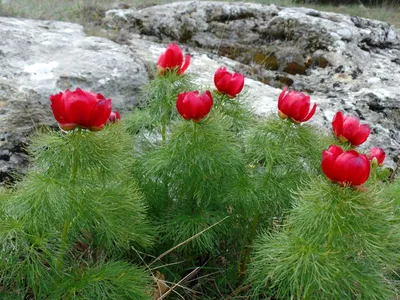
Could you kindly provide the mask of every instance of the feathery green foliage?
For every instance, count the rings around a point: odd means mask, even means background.
[[[213,111],[217,111],[221,114],[225,116],[225,120],[229,123],[229,129],[239,137],[240,137],[252,127],[256,125],[257,119],[252,110],[249,106],[244,100],[246,97],[246,93],[242,93],[234,98],[230,98],[225,94],[217,92],[213,92],[213,98],[214,102],[213,107]]]
[[[96,133],[78,130],[66,134],[62,132],[50,132],[41,134],[34,139],[31,149],[34,156],[32,167],[27,176],[1,198],[0,245],[0,287],[11,297],[50,299],[117,299],[126,298],[127,293],[132,293],[131,299],[143,299],[150,280],[149,275],[134,266],[122,261],[132,242],[149,247],[151,240],[150,228],[145,218],[146,208],[141,194],[129,175],[130,167],[133,161],[130,154],[131,138],[116,124]]]
[[[324,135],[315,128],[306,124],[297,125],[288,119],[284,120],[272,115],[265,121],[261,122],[245,136],[246,156],[248,164],[252,166],[254,180],[257,189],[263,191],[258,199],[258,203],[254,203],[254,213],[266,221],[267,227],[270,223],[272,217],[276,217],[280,219],[285,211],[291,208],[293,199],[292,195],[292,191],[296,191],[301,182],[311,175],[320,173],[320,162],[322,150],[326,147]]]
[[[161,262],[156,265],[165,273],[171,273],[172,280],[179,280],[182,273],[206,261],[212,270],[229,270],[229,280],[239,286],[246,273],[246,267],[250,260],[250,252],[253,241],[261,228],[266,229],[282,222],[285,211],[290,209],[293,201],[292,192],[296,190],[303,180],[320,172],[321,151],[329,144],[329,139],[312,126],[295,124],[291,121],[270,117],[265,121],[258,120],[239,97],[232,99],[223,94],[213,93],[214,105],[208,117],[198,123],[176,119],[177,114],[174,108],[178,91],[173,90],[179,86],[164,86],[180,80],[174,73],[168,73],[165,78],[161,76],[150,82],[147,88],[148,99],[140,110],[136,110],[128,121],[128,131],[135,136],[135,150],[136,162],[133,173],[140,183],[149,207],[149,213],[154,224],[158,226],[159,240],[153,251],[154,255],[173,249],[173,254],[164,257],[163,262],[168,268],[163,267]],[[225,267],[217,264],[215,258],[224,255]],[[227,282],[219,276],[215,280]],[[153,130],[161,126],[161,130]]]
[[[112,299],[116,300],[123,299],[133,299],[138,300],[153,299],[145,292],[149,287],[150,283],[148,274],[142,270],[128,263],[121,261],[110,261],[102,263],[97,266],[82,268],[74,268],[72,272],[61,279],[60,284],[51,291],[49,297],[52,299]]]
[[[151,211],[155,211],[156,217],[162,219],[160,228],[163,238],[172,240],[176,243],[182,242],[194,235],[198,229],[204,229],[228,215],[227,208],[224,198],[227,186],[245,174],[243,156],[228,129],[229,122],[225,121],[224,117],[215,114],[197,124],[190,121],[179,121],[172,129],[171,136],[165,146],[151,152],[142,158],[142,169],[146,170],[145,181],[149,182],[147,196],[153,190],[165,190],[164,194],[159,198],[148,197]],[[213,250],[218,240],[214,233],[219,229],[215,228],[199,236],[194,244],[198,243],[201,247],[192,247],[189,242],[182,250],[190,246],[190,251],[198,254]],[[222,224],[217,227],[223,231]]]
[[[359,297],[366,299],[390,299],[393,295],[393,289],[386,278],[387,274],[395,266],[399,257],[395,246],[399,244],[398,217],[394,214],[395,206],[391,199],[382,198],[377,190],[372,188],[367,191],[359,191],[349,187],[341,187],[318,178],[311,181],[297,193],[295,205],[285,226],[274,234],[264,233],[256,242],[253,261],[250,267],[249,280],[254,286],[253,296],[256,300],[262,295],[268,295],[280,299],[294,298],[299,299],[352,299]]]
[[[179,75],[174,71],[169,71],[163,76],[157,76],[147,84],[143,88],[142,92],[143,98],[139,105],[139,110],[135,109],[134,113],[128,118],[127,127],[129,133],[136,135],[151,132],[161,133],[162,141],[165,141],[167,132],[166,131],[168,126],[172,120],[176,120],[179,115],[176,110],[176,100],[179,93],[195,89],[190,80],[190,77],[186,75]],[[142,140],[138,140],[139,144]]]

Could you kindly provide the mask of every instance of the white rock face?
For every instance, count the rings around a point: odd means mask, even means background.
[[[40,126],[47,125],[52,126],[56,124],[51,112],[49,96],[68,89],[75,89],[76,87],[101,93],[106,97],[113,99],[113,106],[117,109],[127,109],[137,103],[138,91],[148,78],[143,62],[132,54],[128,49],[106,39],[86,36],[80,25],[61,22],[26,20],[10,18],[0,18],[0,182],[11,172],[27,164],[27,156],[24,150],[24,145],[27,141],[27,136]]]

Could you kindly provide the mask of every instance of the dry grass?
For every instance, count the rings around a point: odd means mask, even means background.
[[[118,7],[118,3],[123,3],[127,6],[141,8],[153,5],[174,2],[170,0],[127,0],[123,1],[109,0],[0,0],[0,15],[39,19],[58,20],[78,23],[84,26],[88,34],[105,36],[109,34],[99,26],[106,10]],[[394,25],[400,29],[400,0],[385,0],[393,2],[388,2],[382,5],[374,5],[367,7],[360,5],[341,6],[323,5],[301,5],[319,10],[335,12],[353,15],[385,21]],[[251,0],[241,2],[254,2],[268,4],[274,3],[283,6],[300,6],[292,0]],[[225,0],[231,2],[237,2],[239,1]],[[370,0],[374,2],[379,0]]]

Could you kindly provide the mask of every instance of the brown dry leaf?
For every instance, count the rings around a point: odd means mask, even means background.
[[[154,300],[156,300],[158,299],[167,292],[170,288],[165,282],[165,275],[157,271],[155,274],[155,276],[154,280],[157,286],[156,287],[154,293]]]

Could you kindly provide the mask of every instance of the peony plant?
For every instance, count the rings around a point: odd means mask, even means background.
[[[191,60],[177,44],[170,44],[155,62],[153,78],[143,88],[142,102],[129,113],[122,114],[112,109],[112,100],[98,93],[81,89],[63,91],[50,96],[50,106],[61,131],[46,130],[33,136],[30,148],[32,163],[27,175],[0,193],[0,299],[164,299],[168,297],[183,299],[391,299],[397,296],[396,285],[399,256],[399,185],[395,169],[390,175],[384,166],[385,152],[376,146],[367,151],[357,148],[367,140],[371,129],[354,117],[338,112],[332,122],[334,139],[327,134],[328,129],[318,127],[309,122],[317,112],[317,106],[308,95],[285,87],[277,98],[277,110],[264,119],[254,116],[246,98],[245,75],[219,67],[214,74],[214,87],[201,87],[194,84],[188,70]]]
[[[372,148],[371,148],[368,154],[368,159],[375,165],[382,166],[384,162],[385,158],[385,153],[383,149],[379,147],[374,147]]]
[[[214,83],[218,92],[225,94],[229,97],[232,98],[236,97],[243,89],[244,83],[245,78],[243,74],[239,73],[231,73],[227,71],[225,67],[221,67],[214,73]]]
[[[342,112],[338,111],[335,115],[333,119],[332,124],[333,131],[336,137],[342,142],[348,142],[354,147],[360,145],[365,142],[368,138],[370,133],[370,129],[368,125],[364,124],[360,124],[360,122],[358,118],[351,116],[344,116]]]
[[[184,60],[182,51],[177,44],[170,44],[167,48],[165,52],[161,54],[158,60],[157,65],[157,70],[159,75],[165,75],[166,72],[171,71],[173,72],[176,71],[178,75],[183,74],[187,69],[189,67],[191,58],[190,55],[186,55]]]
[[[300,92],[292,91],[286,93],[287,89],[286,86],[279,95],[278,104],[278,113],[279,117],[283,119],[290,118],[294,122],[299,123],[308,121],[315,114],[317,106],[318,105],[314,104],[310,111],[310,97]]]
[[[2,195],[0,205],[0,238],[1,242],[0,261],[0,285],[3,299],[98,299],[102,298],[121,299],[129,295],[130,299],[151,299],[151,278],[148,272],[130,261],[132,247],[149,247],[152,239],[151,229],[146,219],[146,208],[137,184],[130,176],[129,166],[133,164],[130,148],[130,138],[118,123],[106,125],[112,110],[111,101],[100,94],[78,89],[74,91],[67,91],[50,96],[52,110],[55,118],[64,131],[56,132],[49,130],[34,137],[30,149],[32,156],[32,165],[25,178],[16,183],[15,187]]]
[[[331,181],[339,183],[341,185],[359,186],[366,182],[370,174],[370,163],[367,156],[364,154],[360,154],[354,150],[343,151],[340,147],[333,145],[327,150],[323,151],[322,156],[322,161],[321,166],[324,173]]]
[[[192,92],[184,92],[178,95],[176,103],[176,107],[179,114],[186,120],[193,120],[193,122],[198,122],[206,116],[210,111],[213,104],[213,99],[211,93],[208,91],[200,95],[198,91]]]
[[[371,170],[370,162],[373,154],[380,154],[381,150],[373,150],[369,157],[354,150],[344,151],[340,146],[332,145],[322,152],[321,169],[328,179],[335,184],[330,184],[325,180],[317,177],[310,179],[308,184],[301,188],[296,194],[294,205],[282,230],[277,230],[272,234],[262,234],[256,242],[248,279],[253,286],[253,297],[257,299],[261,296],[283,299],[295,297],[301,299],[353,299],[357,294],[366,299],[391,299],[395,294],[395,287],[388,280],[399,256],[395,245],[399,242],[398,227],[398,216],[394,214],[397,209],[391,198],[379,197],[382,191],[377,180],[367,188],[361,186],[368,180]],[[356,118],[342,118],[340,111],[335,116],[333,124],[335,134],[342,140],[355,146],[365,141],[369,134],[369,126],[359,124]]]
[[[102,130],[110,115],[112,107],[111,104],[111,99],[106,99],[103,95],[81,90],[82,89],[78,88],[72,92],[68,90],[63,93],[56,94],[50,96],[52,110],[55,118],[63,130],[72,130],[77,127],[94,131]]]
[[[226,67],[219,67],[214,74],[214,81],[215,89],[213,93],[214,105],[214,109],[225,116],[230,125],[232,131],[239,136],[237,137],[243,139],[242,133],[254,125],[255,118],[253,113],[246,101],[246,92],[243,91],[244,89],[245,78],[243,74],[236,72],[230,73],[232,72],[227,71]]]
[[[153,73],[154,79],[148,82],[143,88],[143,97],[137,108],[134,109],[135,113],[128,116],[128,131],[135,135],[139,133],[137,141],[137,150],[141,147],[148,147],[147,140],[142,138],[141,133],[150,132],[156,134],[160,134],[162,143],[166,142],[167,129],[172,122],[180,117],[176,110],[176,99],[178,94],[196,89],[192,83],[189,76],[184,74],[190,64],[191,58],[189,54],[184,57],[182,51],[178,45],[174,44],[169,44],[165,52],[160,55],[157,62],[157,72]]]

